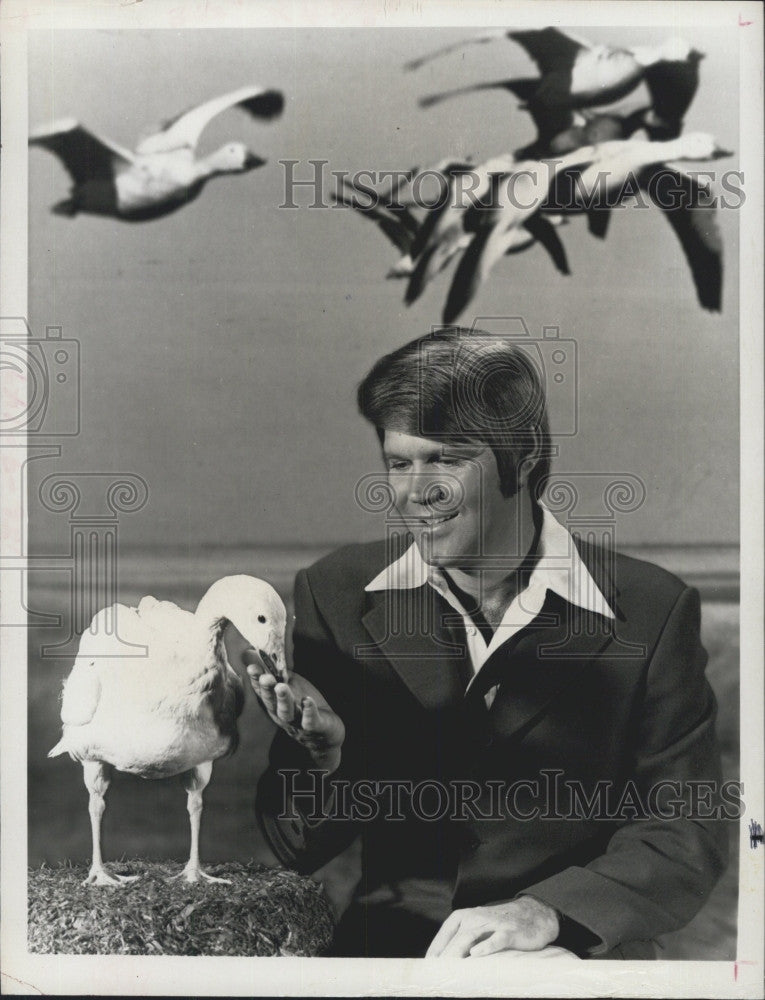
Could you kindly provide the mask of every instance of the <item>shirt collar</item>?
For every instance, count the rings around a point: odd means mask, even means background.
[[[571,534],[544,505],[540,504],[543,514],[539,543],[540,556],[530,576],[528,586],[553,591],[571,604],[610,618],[616,617],[582,559]],[[437,568],[426,563],[414,541],[403,555],[385,568],[364,588],[368,592],[414,589],[429,583],[439,589],[443,588],[444,578]]]

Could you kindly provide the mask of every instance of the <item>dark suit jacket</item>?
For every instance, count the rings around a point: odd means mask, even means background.
[[[428,586],[406,591],[364,592],[365,585],[391,561],[390,547],[383,543],[343,548],[297,574],[295,591],[294,669],[314,682],[347,726],[341,766],[329,783],[364,779],[385,784],[363,786],[363,810],[348,809],[348,794],[334,798],[337,815],[320,822],[320,811],[296,794],[285,816],[284,791],[316,784],[306,773],[313,765],[305,751],[284,733],[277,733],[256,800],[261,825],[282,863],[312,873],[362,835],[362,874],[355,900],[339,928],[339,953],[421,955],[449,909],[488,904],[528,892],[563,914],[561,943],[588,957],[652,957],[644,943],[686,924],[700,908],[724,867],[727,841],[723,823],[707,817],[716,794],[696,793],[694,816],[669,819],[668,802],[694,795],[690,781],[720,783],[719,753],[714,736],[715,699],[704,675],[706,656],[699,639],[699,593],[655,566],[577,542],[581,556],[616,615],[616,621],[576,608],[549,591],[541,615],[493,654],[466,695],[465,683],[471,673],[455,612]],[[431,782],[415,810],[406,795],[396,804],[390,782]],[[432,781],[462,791],[462,806],[443,817]],[[482,697],[490,685],[500,684],[490,710]],[[471,782],[481,791],[468,808],[463,803]]]

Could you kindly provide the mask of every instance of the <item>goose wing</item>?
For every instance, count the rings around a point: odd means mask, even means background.
[[[559,272],[565,275],[570,275],[566,251],[553,223],[543,217],[540,213],[536,213],[523,224],[525,229],[545,248]]]
[[[548,156],[551,151],[558,153],[569,151],[579,135],[576,129],[574,113],[571,109],[555,105],[537,105],[533,100],[523,108],[529,113],[537,129],[537,138],[527,146],[516,150],[516,157],[523,158],[534,155]],[[570,134],[577,137],[567,142],[564,138],[561,142],[560,137],[565,134]],[[559,140],[558,146],[553,145],[555,139]]]
[[[601,240],[606,239],[611,217],[611,209],[608,207],[594,207],[586,210],[588,230],[590,234]]]
[[[114,604],[99,611],[94,617],[90,625],[81,635],[78,653],[77,662],[95,657],[106,657],[105,662],[113,662],[112,658],[122,656],[127,652],[126,645],[144,646],[148,639],[147,627],[141,621],[136,609],[120,604]]]
[[[538,67],[542,75],[571,67],[581,51],[591,49],[591,43],[553,27],[548,27],[541,29],[512,31],[508,32],[508,36],[522,46]]]
[[[409,254],[418,226],[417,220],[406,208],[402,207],[391,208],[378,205],[374,203],[367,205],[360,204],[357,199],[358,195],[364,193],[355,190],[348,185],[345,190],[338,191],[336,195],[337,201],[343,205],[351,208],[375,221],[382,232],[397,248],[403,254]]]
[[[133,155],[115,144],[94,135],[73,119],[66,119],[38,129],[30,133],[28,141],[30,146],[40,146],[58,156],[76,184],[81,184],[89,180],[104,179],[110,180],[122,169],[130,167],[134,161]]]
[[[115,604],[98,611],[81,637],[77,656],[71,672],[64,685],[60,718],[65,726],[74,727],[87,725],[95,715],[101,696],[100,666],[104,665],[107,671],[113,671],[117,660],[126,653],[125,643],[130,643],[140,647],[146,642],[146,631],[140,622],[134,609],[120,604]]]
[[[468,305],[495,264],[505,253],[512,242],[518,213],[515,207],[500,190],[501,183],[508,175],[494,175],[491,179],[491,192],[481,207],[471,211],[468,221],[468,228],[475,231],[475,235],[463,254],[454,275],[442,316],[443,322],[450,325]]]
[[[500,234],[498,227],[486,227],[476,234],[463,255],[455,272],[449,291],[441,319],[446,324],[452,324],[471,301],[493,266],[506,250],[505,233]]]
[[[140,601],[136,612],[144,629],[155,631],[162,634],[170,634],[175,632],[182,634],[193,628],[195,621],[195,617],[192,613],[180,608],[172,602],[166,601],[160,601],[151,596],[146,596]]]
[[[279,115],[285,106],[282,91],[250,85],[221,96],[187,110],[164,122],[156,133],[142,140],[136,150],[141,155],[164,153],[183,148],[195,149],[200,136],[205,127],[215,116],[232,107],[240,107],[255,118],[270,119]]]
[[[490,159],[479,165],[459,163],[451,163],[441,172],[447,185],[447,197],[441,196],[436,204],[429,210],[417,232],[411,253],[415,260],[430,246],[434,246],[454,225],[462,226],[464,211],[471,206],[465,203],[467,194],[475,205],[490,189],[492,175],[505,172],[510,168],[514,160],[513,155],[505,154]],[[458,204],[452,196],[457,193],[456,180],[457,174],[471,172],[474,182],[468,192],[461,192],[462,198]]]
[[[644,69],[644,78],[651,96],[654,121],[647,129],[651,138],[657,140],[671,139],[680,135],[683,119],[696,93],[699,82],[699,65],[702,55],[693,49],[686,60],[661,60]]]
[[[83,726],[90,722],[95,714],[100,699],[101,683],[93,659],[78,657],[71,673],[64,683],[61,712],[61,720],[64,726]]]
[[[720,311],[722,303],[723,247],[715,205],[708,203],[706,191],[697,180],[680,171],[671,171],[665,166],[660,166],[651,171],[644,171],[640,178],[640,185],[662,210],[679,240],[690,268],[700,305],[710,311]],[[662,182],[666,176],[668,188],[663,197],[655,185],[649,184],[652,174],[661,172]]]
[[[496,89],[503,89],[510,90],[522,99],[526,99],[533,94],[539,81],[535,79],[529,80],[506,80],[492,81],[464,86],[424,96],[417,101],[420,107],[427,108],[455,97],[482,91]]]
[[[462,49],[467,45],[484,44],[492,42],[499,38],[508,37],[508,32],[504,29],[493,29],[446,46],[406,63],[404,69],[409,70],[416,70],[427,63],[443,56]]]

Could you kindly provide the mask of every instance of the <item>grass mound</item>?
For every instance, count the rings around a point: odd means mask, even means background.
[[[168,882],[167,878],[183,870],[180,864],[132,860],[108,865],[113,873],[141,875],[139,880],[120,887],[82,886],[89,870],[84,866],[44,866],[29,871],[28,945],[30,952],[53,954],[199,955],[228,956],[313,956],[321,954],[331,942],[333,923],[331,909],[319,884],[286,869],[273,869],[257,863],[231,863],[205,868],[210,874],[229,879],[232,884]]]

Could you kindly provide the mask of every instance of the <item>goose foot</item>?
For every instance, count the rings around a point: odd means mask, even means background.
[[[168,882],[182,879],[186,882],[191,884],[203,881],[214,883],[227,884],[231,884],[230,879],[215,877],[204,871],[201,867],[193,865],[187,864],[185,868],[179,873],[166,879]]]
[[[110,875],[104,867],[92,866],[87,877],[81,884],[86,885],[109,886],[121,887],[128,883],[138,880],[140,876],[136,875],[129,876],[119,875]]]

